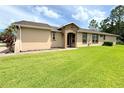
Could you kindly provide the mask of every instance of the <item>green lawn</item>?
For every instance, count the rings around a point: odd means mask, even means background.
[[[124,87],[124,46],[118,45],[119,46],[107,47],[103,46],[95,47],[88,47],[80,48],[76,50],[72,50],[55,52],[43,53],[33,54],[19,55],[0,58],[0,87],[45,87],[49,88],[54,87],[76,87],[81,88],[81,87],[85,88],[90,87],[117,87],[119,88]]]

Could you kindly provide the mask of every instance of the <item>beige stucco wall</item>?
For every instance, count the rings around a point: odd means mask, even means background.
[[[83,44],[82,39],[82,37],[83,33],[77,33],[77,47],[81,47],[88,46],[88,41],[89,43],[90,41],[92,46],[92,34],[88,33],[87,36],[87,43],[85,44]]]
[[[16,38],[14,50],[15,53],[20,52],[20,32],[21,31],[17,30]]]
[[[92,34],[88,33],[87,36],[87,44],[83,44],[82,41],[82,34],[84,33],[77,33],[77,47],[79,47],[88,46],[88,42],[92,43],[89,45],[92,46],[101,46],[104,42],[104,41],[114,42],[113,43],[115,46],[116,42],[116,37],[115,36],[111,36],[107,35],[105,37],[105,41],[104,39],[102,36],[101,38],[99,34],[98,37],[98,43],[97,44],[93,44],[92,41]]]
[[[77,47],[82,47],[82,33],[77,33],[77,41],[76,44],[77,42]]]
[[[116,43],[116,37],[114,36],[106,36],[104,41],[108,41],[113,42],[114,46]]]
[[[104,42],[104,36],[101,37],[99,34],[99,43],[101,46]]]
[[[99,33],[98,36],[98,43],[92,43],[92,33],[91,35],[91,45],[89,46],[101,46],[102,45],[104,41],[103,42],[103,37],[100,37]]]
[[[22,47],[21,51],[33,50],[46,49],[50,49],[51,47],[51,32],[49,30],[45,30],[32,28],[23,28],[25,27],[21,28],[21,35],[22,45],[21,43]]]
[[[66,26],[61,30],[64,36],[63,35],[64,39],[63,37],[64,41],[64,48],[67,48],[69,46],[67,44],[67,40],[68,36],[67,38],[68,34],[69,33],[71,33],[75,34],[75,42],[74,46],[77,47],[77,42],[76,44],[77,38],[77,33],[76,33],[78,29],[78,27],[76,25],[70,24]]]
[[[52,38],[51,38],[51,46],[52,48],[58,48],[58,47],[62,47],[62,48],[64,47],[64,37],[63,37],[62,33],[58,32],[55,33],[55,40],[52,40]],[[52,33],[51,33],[52,34]],[[51,35],[52,36],[52,35]]]
[[[115,36],[111,36],[107,35],[106,36],[105,40],[102,39],[104,38],[99,36],[98,44],[92,44],[92,34],[90,33],[87,34],[87,44],[83,44],[82,41],[82,36],[83,32],[76,32],[77,29],[73,28],[70,26],[67,27],[69,28],[65,28],[65,30],[61,32],[56,32],[55,39],[56,37],[56,40],[52,40],[52,34],[51,32],[53,31],[40,29],[30,28],[24,27],[22,28],[21,26],[21,30],[18,30],[17,33],[17,38],[15,44],[15,52],[25,51],[30,50],[36,50],[45,49],[49,49],[53,47],[55,48],[58,47],[65,47],[65,45],[67,46],[67,34],[70,33],[75,33],[76,36],[75,37],[76,47],[79,47],[88,46],[88,42],[91,42],[91,45],[89,46],[97,46],[102,45],[104,41],[105,41],[113,42],[115,46],[116,42],[116,38]],[[65,34],[66,36],[64,36]],[[64,39],[65,37],[66,39]]]

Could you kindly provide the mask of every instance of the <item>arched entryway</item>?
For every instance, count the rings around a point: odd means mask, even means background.
[[[67,47],[75,47],[75,34],[73,33],[68,33],[67,36]]]

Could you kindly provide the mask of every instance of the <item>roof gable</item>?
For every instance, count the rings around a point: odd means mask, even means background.
[[[64,25],[59,28],[59,30],[64,29],[66,27],[71,25],[76,28],[79,29],[79,25],[78,27],[75,23],[71,23]]]

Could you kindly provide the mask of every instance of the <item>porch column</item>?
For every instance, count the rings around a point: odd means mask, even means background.
[[[67,48],[67,34],[68,33],[64,32],[64,48]]]
[[[75,49],[77,46],[77,33],[75,33]]]

